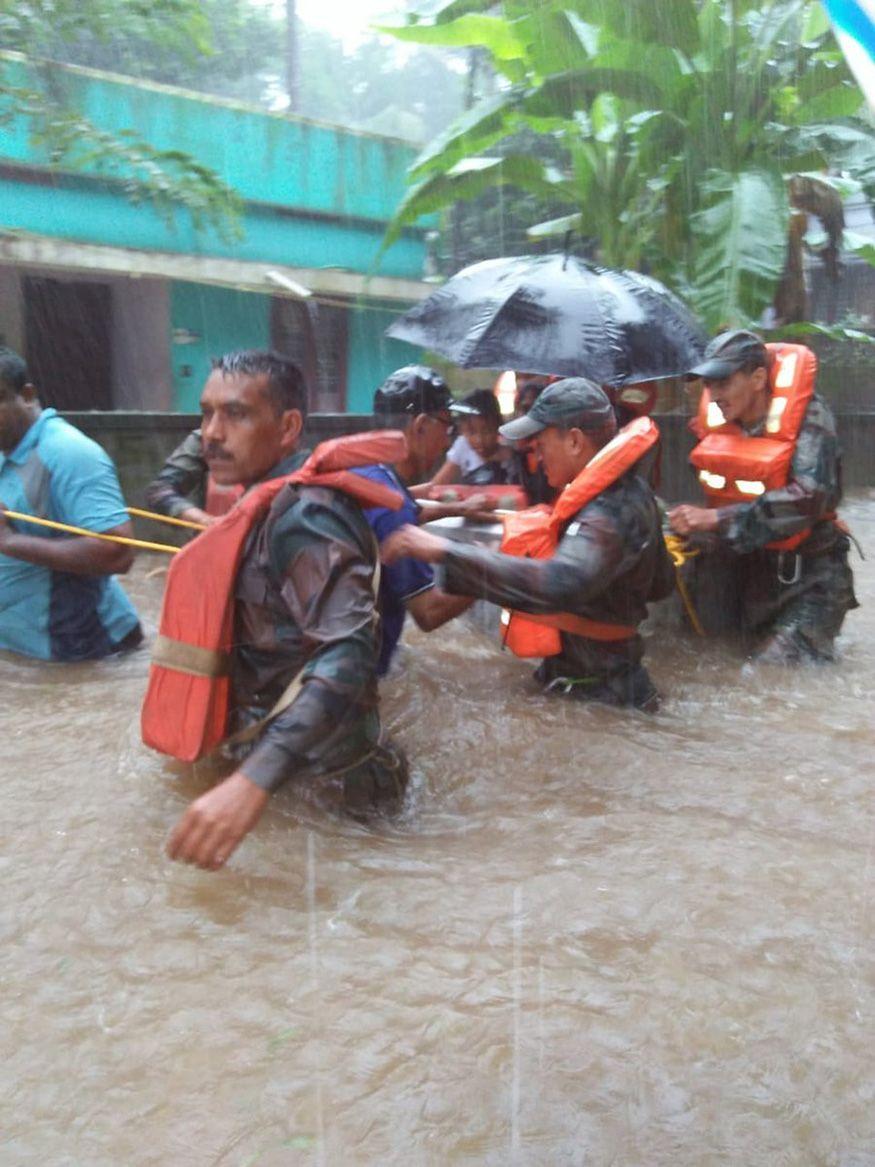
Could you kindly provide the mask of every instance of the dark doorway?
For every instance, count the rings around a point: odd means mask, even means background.
[[[273,347],[296,362],[307,377],[310,399],[310,412],[344,412],[346,406],[347,360],[348,333],[347,329],[348,313],[345,308],[275,297],[272,301],[271,326],[271,342]]]
[[[107,285],[93,282],[64,281],[39,277],[25,277],[22,282],[25,310],[25,333],[26,357],[33,381],[39,390],[41,402],[61,410],[112,410],[111,317],[111,291]]]

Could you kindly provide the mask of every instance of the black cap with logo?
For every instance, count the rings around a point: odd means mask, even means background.
[[[448,411],[454,404],[454,400],[443,377],[431,367],[420,365],[404,366],[393,372],[375,392],[372,412],[378,415],[436,413]]]
[[[585,432],[607,434],[616,433],[616,421],[611,402],[601,387],[585,378],[564,378],[542,391],[527,414],[501,426],[499,432],[508,440],[517,441],[529,438],[547,427],[554,426],[564,429],[577,428]]]
[[[701,362],[686,374],[687,379],[703,378],[707,380],[722,380],[746,366],[753,368],[768,365],[767,355],[764,343],[757,335],[747,330],[737,329],[723,332],[712,340],[706,348]]]

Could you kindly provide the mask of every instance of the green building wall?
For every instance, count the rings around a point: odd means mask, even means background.
[[[201,390],[210,370],[212,359],[226,352],[238,349],[270,347],[270,297],[215,287],[185,283],[173,283],[171,290],[171,365],[174,387],[175,407],[178,412],[198,412]]]
[[[198,230],[185,210],[163,217],[148,203],[133,204],[125,195],[121,176],[103,176],[93,165],[75,173],[54,167],[44,147],[31,139],[27,120],[17,115],[3,121],[0,136],[0,229],[110,247],[271,263],[294,268],[339,269],[362,275],[384,275],[419,281],[426,255],[422,231],[409,231],[376,262],[385,227],[405,192],[405,173],[417,152],[405,143],[260,110],[159,85],[143,84],[96,71],[56,66],[52,83],[62,99],[107,133],[132,130],[157,147],[185,151],[218,173],[245,200],[239,239],[232,239],[211,228]],[[213,355],[239,347],[260,347],[270,343],[271,297],[201,284],[170,282],[169,345],[173,402],[178,411],[194,410]],[[416,358],[415,350],[381,335],[396,313],[376,303],[349,301],[346,368],[346,406],[349,411],[369,411],[373,389],[392,368]],[[7,81],[26,87],[34,81],[23,58],[5,52],[0,59]]]
[[[371,413],[374,391],[390,372],[399,367],[416,362],[418,354],[416,350],[408,344],[385,337],[384,331],[397,317],[397,313],[387,310],[372,309],[364,311],[360,310],[351,313],[349,325],[349,350],[348,411],[358,413]]]

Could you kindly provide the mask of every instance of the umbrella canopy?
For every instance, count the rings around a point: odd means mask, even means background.
[[[526,372],[568,376],[585,376],[601,384],[616,386],[682,374],[700,359],[706,339],[697,321],[676,296],[657,280],[629,271],[608,270],[571,256],[554,255],[499,258],[466,267],[388,328],[386,335],[431,349],[463,368],[507,368]]]

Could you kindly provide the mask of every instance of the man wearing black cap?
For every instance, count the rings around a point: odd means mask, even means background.
[[[437,462],[447,451],[452,424],[452,413],[465,408],[456,404],[446,383],[439,373],[427,366],[415,365],[396,370],[375,392],[373,408],[376,423],[380,429],[401,429],[407,439],[407,453],[404,460],[393,465],[376,465],[357,469],[357,473],[389,486],[403,495],[405,503],[396,512],[384,507],[367,509],[364,513],[381,546],[392,533],[406,524],[420,522],[421,510],[407,487],[426,479]],[[467,597],[451,596],[436,586],[431,566],[405,556],[385,568],[381,574],[379,602],[382,632],[382,642],[377,676],[386,675],[401,634],[406,613],[410,613],[420,629],[429,633],[469,608],[474,601]],[[426,517],[439,517],[475,506],[468,503],[452,508],[434,508]]]
[[[643,644],[635,629],[647,615],[647,601],[667,595],[673,585],[673,572],[662,539],[658,510],[650,487],[631,467],[564,523],[555,553],[548,559],[527,559],[451,542],[408,525],[384,544],[384,559],[411,555],[430,563],[444,563],[446,591],[480,597],[513,610],[536,615],[572,614],[600,624],[628,626],[631,632],[623,639],[603,640],[562,631],[560,653],[544,659],[535,676],[548,689],[586,699],[653,710],[658,706],[658,695],[642,662]],[[614,437],[617,431],[612,405],[600,387],[580,377],[555,382],[541,394],[527,415],[500,427],[502,435],[512,441],[532,439],[551,486],[560,490],[579,477],[600,449]]]
[[[793,408],[792,392],[782,401],[771,384],[775,354],[770,354],[760,337],[746,330],[730,330],[711,340],[702,362],[689,372],[688,379],[701,378],[718,415],[699,429],[703,440],[691,456],[714,505],[709,508],[684,504],[668,513],[671,528],[707,552],[690,561],[686,568],[698,613],[711,632],[739,632],[758,641],[757,658],[780,663],[833,659],[833,643],[847,611],[857,606],[848,559],[849,540],[834,518],[841,495],[840,459],[834,419],[824,400],[812,394],[795,430],[786,423]],[[768,466],[769,449],[788,451],[787,442],[793,447],[789,470],[774,476],[753,473],[751,466]],[[729,461],[712,467],[706,445],[709,424],[727,435],[722,441],[729,454]],[[816,359],[801,345],[793,359],[809,361],[812,390]],[[728,472],[736,465],[746,467],[743,480]]]

